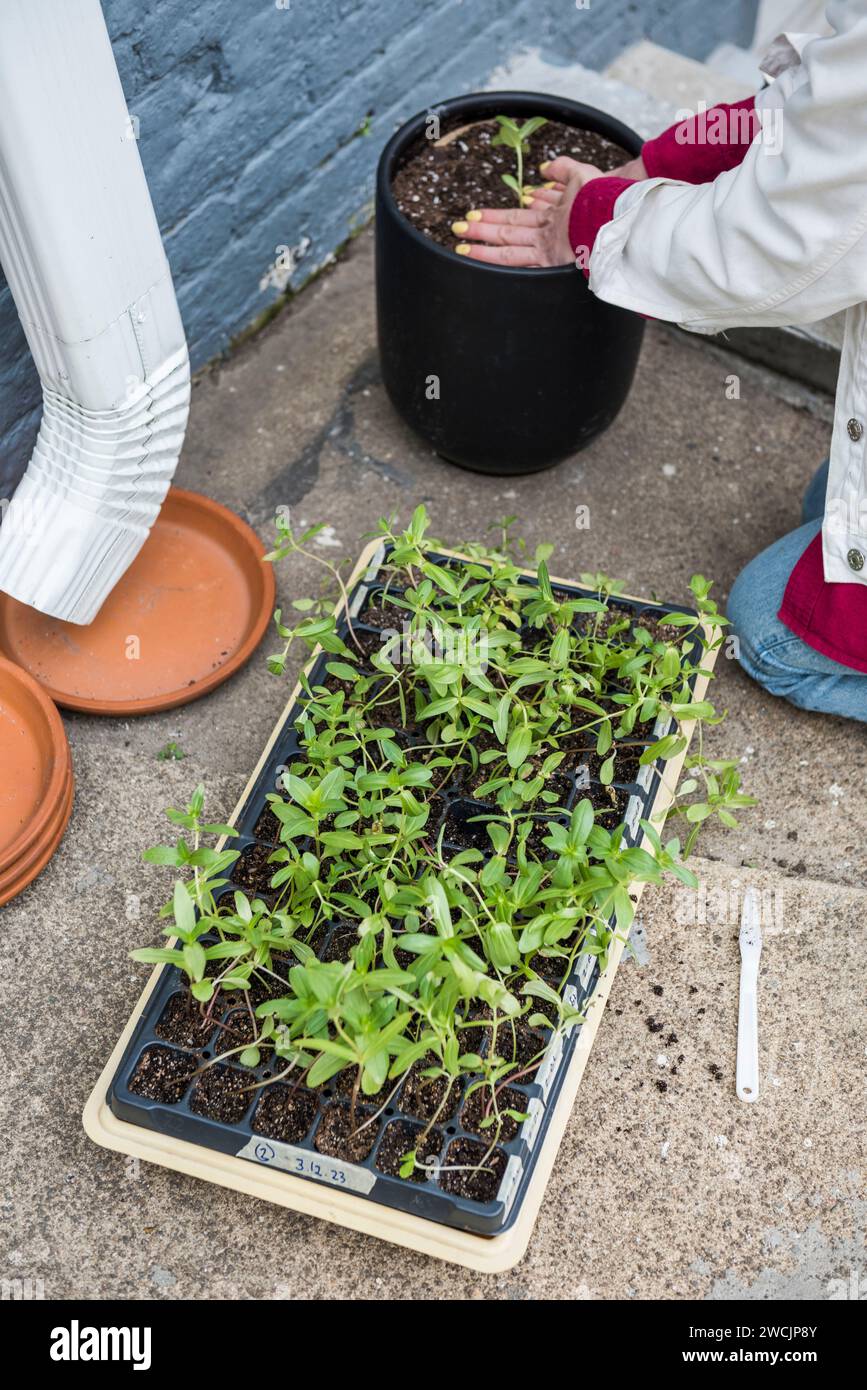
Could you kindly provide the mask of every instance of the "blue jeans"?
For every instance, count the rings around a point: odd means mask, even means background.
[[[792,570],[807,546],[821,528],[829,466],[827,462],[820,467],[808,487],[803,500],[803,524],[756,556],[739,575],[730,594],[727,613],[740,643],[739,659],[745,671],[773,695],[779,696],[804,709],[867,721],[867,675],[841,664],[810,647],[779,621],[777,614]]]

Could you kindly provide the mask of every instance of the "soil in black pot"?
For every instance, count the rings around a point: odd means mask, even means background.
[[[495,1199],[506,1168],[507,1156],[501,1149],[495,1149],[488,1155],[488,1145],[482,1142],[462,1138],[454,1140],[447,1150],[443,1168],[439,1174],[439,1182],[443,1189],[453,1194],[481,1202],[489,1202]]]
[[[194,1056],[176,1051],[168,1047],[151,1046],[143,1053],[129,1082],[129,1090],[133,1093],[154,1101],[171,1104],[177,1103],[182,1097],[193,1075],[200,1065],[198,1059]]]
[[[398,208],[412,224],[442,246],[454,249],[457,240],[451,224],[462,219],[472,209],[517,207],[516,194],[503,183],[502,174],[516,174],[515,152],[507,146],[491,146],[499,127],[494,119],[476,122],[461,131],[459,119],[441,133],[442,145],[421,135],[394,176],[392,188]],[[524,158],[524,183],[538,186],[543,180],[538,164],[563,155],[592,164],[607,172],[629,161],[629,153],[597,133],[581,130],[550,120],[529,139],[529,153]]]
[[[345,1106],[332,1104],[327,1111],[316,1133],[314,1140],[315,1147],[320,1153],[350,1162],[360,1162],[368,1157],[374,1145],[378,1130],[377,1123],[365,1123],[369,1118],[361,1108],[357,1113],[354,1126],[349,1108]]]
[[[196,1049],[203,1048],[214,1031],[216,1023],[212,1017],[206,1021],[203,1017],[199,1006],[188,994],[176,993],[168,1001],[154,1030],[157,1036],[165,1041],[174,1043],[180,1046]]]
[[[562,956],[544,956],[541,952],[537,952],[533,955],[531,963],[533,968],[540,976],[544,980],[554,988],[558,989],[562,983],[569,967],[568,957]],[[532,1013],[543,1013],[551,1019],[552,1023],[556,1021],[557,1011],[554,1005],[539,999],[533,999]]]
[[[270,1087],[260,1099],[253,1116],[252,1127],[254,1133],[285,1143],[296,1143],[302,1140],[312,1125],[316,1113],[317,1103],[315,1095],[307,1089],[295,1088],[283,1084]]]
[[[194,1113],[230,1124],[239,1123],[250,1106],[254,1093],[251,1088],[255,1079],[251,1072],[243,1073],[227,1066],[217,1065],[207,1069],[198,1080],[190,1096],[190,1108]]]
[[[231,870],[232,881],[245,892],[260,893],[267,892],[271,885],[271,880],[279,866],[267,862],[273,851],[270,846],[256,844],[247,847],[241,854]]]
[[[487,792],[480,790],[489,782],[506,776],[511,782],[513,775],[504,757],[502,764],[490,763],[479,766],[475,773],[469,772],[461,785],[461,791],[466,795],[493,802],[497,795],[497,791]],[[549,805],[564,805],[571,790],[569,778],[556,769],[547,776],[536,798],[527,804],[532,805],[538,802],[543,792],[553,794],[557,799],[556,803],[548,801]],[[529,777],[525,779],[528,783],[537,778],[543,760],[540,756],[529,759],[532,770]]]
[[[491,1100],[491,1091],[489,1087],[483,1086],[472,1092],[464,1105],[461,1115],[461,1124],[463,1128],[484,1138],[490,1143],[495,1137],[501,1142],[508,1142],[516,1136],[521,1123],[503,1112],[510,1109],[522,1114],[527,1112],[528,1097],[513,1088],[505,1088],[497,1095],[497,1108],[500,1118],[499,1134],[496,1117],[493,1124],[482,1128],[483,1121],[496,1115]]]
[[[417,1166],[438,1157],[443,1141],[442,1131],[435,1129],[431,1131],[420,1141],[423,1129],[404,1121],[395,1121],[386,1128],[376,1159],[376,1167],[388,1176],[400,1177],[401,1162],[405,1154],[416,1148],[416,1166],[408,1180],[413,1182],[422,1183],[428,1180],[428,1174]]]
[[[401,1094],[400,1109],[408,1114],[425,1121],[435,1120],[444,1124],[455,1115],[460,1101],[460,1087],[453,1082],[449,1091],[449,1077],[427,1078],[421,1072],[437,1064],[437,1060],[432,1053],[411,1066],[406,1077]]]

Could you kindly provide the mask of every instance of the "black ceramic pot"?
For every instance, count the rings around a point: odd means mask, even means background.
[[[585,447],[615,420],[631,385],[643,335],[642,317],[605,303],[589,292],[584,275],[572,265],[548,269],[501,268],[470,261],[440,246],[412,226],[398,210],[391,189],[392,178],[409,149],[425,130],[431,114],[426,110],[403,125],[384,148],[378,167],[376,198],[376,275],[379,346],[384,384],[399,415],[446,459],[466,468],[504,476],[543,470]],[[462,123],[506,113],[520,117],[541,116],[600,133],[636,156],[643,142],[635,132],[600,110],[562,98],[525,92],[471,93],[435,107],[444,130],[458,117]]]

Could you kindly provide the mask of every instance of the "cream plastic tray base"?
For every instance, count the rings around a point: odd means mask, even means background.
[[[85,1107],[82,1118],[86,1133],[98,1145],[280,1205],[482,1273],[500,1273],[516,1265],[526,1252],[546,1188],[626,942],[615,937],[606,970],[601,974],[537,1159],[535,1171],[514,1225],[500,1236],[485,1237],[426,1220],[317,1182],[231,1155],[223,1154],[116,1118],[105,1099],[128,1042],[164,967],[157,964]],[[655,797],[650,819],[660,822],[672,799],[688,748],[668,763]],[[297,684],[228,822],[233,824],[285,724],[301,689]],[[380,544],[375,541],[364,550],[346,587],[349,592],[368,568]],[[697,678],[694,699],[704,699],[708,675]],[[637,905],[644,885],[638,884],[631,896]],[[710,672],[717,654],[713,651],[704,662]],[[690,739],[693,725],[684,724],[681,731]]]

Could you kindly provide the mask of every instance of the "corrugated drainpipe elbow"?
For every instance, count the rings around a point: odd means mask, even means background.
[[[3,0],[0,25],[0,256],[43,386],[43,414],[34,451],[0,526],[0,589],[54,617],[80,624],[90,623],[145,541],[172,480],[184,439],[190,401],[190,370],[186,342],[171,277],[139,155],[137,122],[128,114],[99,0],[58,7],[55,0]]]

